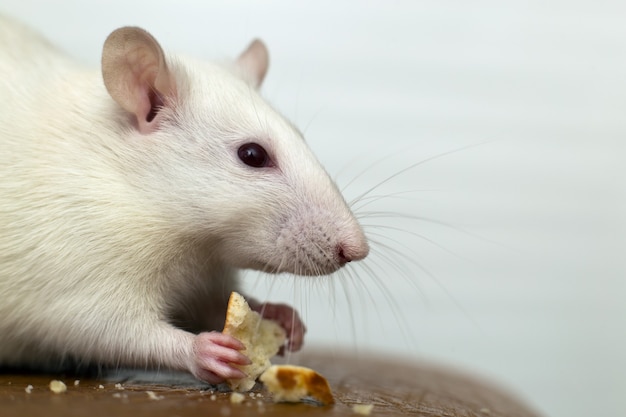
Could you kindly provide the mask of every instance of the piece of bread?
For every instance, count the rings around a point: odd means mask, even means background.
[[[260,377],[260,381],[263,382],[268,390],[273,396],[274,402],[299,402],[307,398],[311,398],[324,405],[334,404],[334,399],[330,387],[326,379],[316,372],[309,368],[290,365],[273,365],[266,370]]]
[[[258,376],[271,366],[270,358],[277,354],[281,346],[286,342],[286,332],[279,324],[271,320],[263,319],[259,313],[251,310],[248,304],[242,296],[236,292],[232,292],[229,299],[223,332],[237,339],[245,345],[246,350],[242,351],[252,362],[249,366],[237,366],[249,376],[242,379],[231,379],[226,381],[233,391],[244,392],[252,389]]]

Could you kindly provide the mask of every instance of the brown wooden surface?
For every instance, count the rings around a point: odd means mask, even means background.
[[[424,364],[396,362],[371,357],[358,359],[350,355],[325,354],[318,351],[291,357],[289,362],[311,367],[327,378],[334,392],[336,405],[324,407],[306,403],[292,404],[273,404],[270,396],[257,385],[254,398],[247,394],[243,404],[230,404],[230,393],[217,391],[212,387],[197,382],[185,375],[128,371],[122,371],[95,378],[76,377],[69,375],[44,375],[7,372],[0,373],[0,417],[24,416],[87,416],[91,417],[106,416],[158,417],[191,416],[278,416],[305,415],[356,416],[351,407],[356,404],[374,404],[371,416],[392,416],[405,415],[426,416],[533,417],[538,415],[507,394],[476,379]],[[53,394],[47,386],[52,379],[61,379],[67,384],[67,393]],[[24,389],[29,385],[34,386],[30,394]],[[152,391],[157,399],[152,398],[146,391]],[[123,389],[116,388],[115,383],[121,383]],[[74,385],[75,378],[80,380],[79,386]]]

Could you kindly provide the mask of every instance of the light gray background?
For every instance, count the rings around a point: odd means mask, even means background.
[[[371,258],[344,273],[327,279],[259,278],[257,273],[247,273],[246,284],[260,298],[288,301],[301,309],[309,327],[309,344],[408,356],[477,372],[504,384],[541,411],[550,416],[626,416],[626,375],[624,223],[626,72],[626,7],[618,2],[588,1],[473,2],[435,1],[258,2],[220,1],[110,1],[106,2],[1,0],[0,9],[31,23],[82,62],[97,66],[102,42],[111,30],[125,24],[140,25],[152,32],[165,48],[211,59],[236,56],[254,36],[263,38],[271,49],[271,68],[262,93],[306,132],[306,138],[350,200],[386,178],[391,178],[372,191],[367,205],[358,209],[373,241]],[[437,155],[442,156],[403,172],[404,168]]]

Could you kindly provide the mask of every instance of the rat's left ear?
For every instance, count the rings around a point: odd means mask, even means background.
[[[269,61],[269,56],[267,48],[262,41],[255,39],[239,57],[236,62],[237,65],[241,70],[244,76],[255,88],[259,88],[267,72]]]
[[[161,108],[174,97],[176,92],[174,79],[166,64],[164,53],[158,43],[149,33],[142,29],[134,27],[124,27],[112,32],[104,43],[102,58],[102,73],[105,86],[112,98],[125,110],[135,115],[138,129],[142,134],[150,133],[157,129],[158,125],[156,117]]]

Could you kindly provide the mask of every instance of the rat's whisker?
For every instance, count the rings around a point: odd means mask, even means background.
[[[457,258],[473,264],[473,261],[449,249],[430,238],[429,238],[422,234],[403,228],[381,224],[363,224],[363,227],[367,230],[370,235],[376,236],[382,239],[385,239],[409,249],[406,243],[402,243],[397,239],[391,238],[388,234],[375,232],[371,231],[371,229],[381,230],[380,229],[403,233],[404,234],[415,237],[428,243]]]
[[[487,141],[471,144],[443,152],[437,154],[414,163],[392,174],[381,180],[356,197],[351,200],[348,205],[352,206],[364,197],[385,184],[409,171],[435,160],[473,148],[486,145],[500,140],[499,138]],[[370,169],[370,167],[359,174],[360,176]],[[351,181],[347,184],[350,184],[354,181]]]

